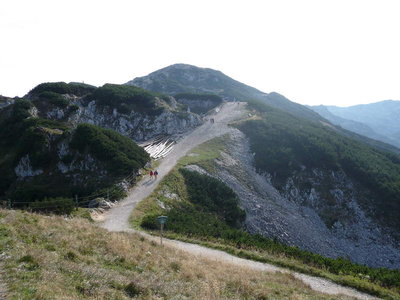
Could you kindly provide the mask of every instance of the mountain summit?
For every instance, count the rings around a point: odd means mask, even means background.
[[[128,85],[133,85],[141,87],[145,89],[167,94],[190,93],[208,93],[217,94],[224,97],[228,100],[243,100],[255,97],[256,98],[268,95],[267,94],[237,81],[227,76],[219,71],[207,68],[201,68],[186,64],[175,64],[151,73],[143,77],[138,77],[126,83]]]
[[[289,100],[276,92],[266,93],[247,85],[233,79],[219,71],[208,68],[200,68],[192,65],[184,64],[175,64],[151,73],[143,77],[138,77],[126,83],[126,85],[132,85],[156,92],[172,95],[183,93],[205,93],[216,94],[229,101],[246,101],[250,99],[259,100],[273,107],[281,109],[294,115],[315,121],[323,120],[318,114],[304,106]]]

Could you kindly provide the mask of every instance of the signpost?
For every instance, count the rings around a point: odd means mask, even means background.
[[[166,216],[160,216],[158,217],[157,218],[158,223],[160,223],[160,227],[161,231],[160,238],[161,245],[163,244],[162,242],[163,234],[164,223],[165,225],[168,219],[168,217]]]

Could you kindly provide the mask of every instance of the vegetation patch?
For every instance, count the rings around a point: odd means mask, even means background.
[[[78,96],[83,96],[88,94],[92,92],[97,88],[94,86],[82,83],[75,83],[55,82],[50,82],[46,83],[39,84],[27,94],[32,97],[39,97],[45,93],[68,94],[72,94]]]
[[[44,91],[38,95],[39,101],[43,101],[51,104],[61,108],[65,108],[69,105],[69,101],[64,97],[60,94],[54,92],[48,91]]]
[[[31,116],[35,107],[33,102],[25,100],[18,100],[14,103],[0,112],[0,178],[0,197],[4,199],[10,199],[13,208],[28,208],[34,211],[50,212],[63,214],[71,212],[71,208],[77,204],[70,199],[76,196],[83,197],[101,194],[104,198],[107,194],[111,200],[117,200],[124,196],[124,189],[114,186],[124,178],[128,177],[132,179],[138,170],[144,166],[149,159],[148,154],[131,140],[113,131],[87,124],[80,124],[76,129],[71,128],[69,124],[58,121],[45,119]],[[87,206],[89,202],[86,198],[78,201]],[[55,93],[47,90],[40,93]]]
[[[144,166],[149,159],[148,153],[142,148],[137,145],[130,139],[121,135],[114,131],[108,129],[104,129],[90,124],[79,124],[72,138],[71,147],[83,153],[87,152],[92,154],[99,160],[107,163],[107,170],[112,173],[118,176],[126,176],[136,171]]]
[[[95,90],[87,99],[94,100],[100,105],[116,108],[120,113],[129,114],[132,110],[141,113],[146,113],[150,115],[158,115],[165,109],[157,100],[156,96],[150,92],[140,88],[133,86],[110,84],[105,84],[105,85]]]

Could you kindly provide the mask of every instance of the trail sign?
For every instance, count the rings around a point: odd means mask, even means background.
[[[157,216],[157,221],[161,224],[165,224],[167,222],[168,218],[167,216],[159,216],[158,218]]]
[[[167,216],[160,216],[156,218],[158,219],[157,220],[160,224],[160,239],[161,245],[163,244],[162,241],[163,236],[163,232],[164,224],[167,222],[168,218]]]

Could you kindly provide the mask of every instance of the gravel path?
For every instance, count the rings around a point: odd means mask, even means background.
[[[226,134],[231,130],[228,123],[240,118],[245,114],[244,103],[235,103],[231,102],[225,104],[211,117],[215,120],[214,124],[207,122],[202,125],[191,132],[187,136],[177,143],[172,151],[160,164],[157,168],[159,175],[157,180],[142,179],[130,193],[128,197],[121,201],[115,206],[103,215],[104,220],[101,224],[102,227],[110,231],[136,232],[152,240],[159,241],[156,237],[131,229],[129,222],[129,218],[136,204],[150,195],[162,179],[176,164],[178,160],[187,154],[190,150],[208,140]],[[213,260],[228,263],[261,271],[291,273],[295,277],[310,286],[313,290],[324,293],[334,295],[344,295],[360,299],[378,299],[350,288],[341,286],[323,278],[315,277],[291,271],[268,264],[253,261],[240,258],[221,251],[204,247],[199,245],[173,240],[164,239],[164,245],[176,248],[194,255],[203,257]]]
[[[3,266],[2,265],[0,261],[0,300],[5,300],[6,298],[6,293],[7,289],[5,284],[2,280],[1,277],[3,276],[4,272]]]
[[[129,218],[133,209],[139,201],[148,197],[166,174],[173,169],[179,159],[186,155],[191,149],[211,139],[228,133],[231,129],[228,125],[228,123],[243,116],[245,103],[236,103],[230,102],[225,104],[213,115],[208,117],[214,118],[215,123],[207,122],[195,129],[176,144],[168,156],[163,159],[157,169],[159,174],[157,180],[151,180],[146,176],[132,189],[129,196],[120,202],[103,216],[105,219],[101,226],[111,231],[119,231],[130,228],[129,222]]]

